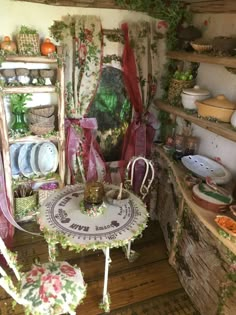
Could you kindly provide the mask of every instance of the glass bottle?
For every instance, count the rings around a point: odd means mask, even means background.
[[[28,127],[28,126],[25,120],[25,113],[23,112],[21,113],[13,113],[14,117],[13,119],[13,123],[11,125],[11,129],[16,132],[19,133],[23,134],[27,132],[29,130]]]

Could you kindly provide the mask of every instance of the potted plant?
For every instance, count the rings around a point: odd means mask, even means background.
[[[31,94],[27,93],[23,94],[14,94],[10,95],[10,107],[11,111],[14,115],[13,123],[11,125],[11,129],[16,132],[19,133],[24,133],[28,131],[28,126],[25,120],[25,112],[27,111],[27,107],[26,106],[27,102],[31,100]]]
[[[36,29],[28,27],[24,25],[22,25],[16,37],[17,38],[17,42],[18,50],[19,54],[24,55],[40,55],[40,44],[39,35],[36,30]]]

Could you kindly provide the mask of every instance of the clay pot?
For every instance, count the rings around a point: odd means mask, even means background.
[[[50,54],[55,52],[56,50],[56,46],[52,43],[51,42],[49,38],[46,38],[44,42],[42,43],[40,48],[41,52],[42,55],[47,56]]]
[[[3,41],[2,41],[0,46],[2,50],[9,51],[7,52],[12,52],[16,53],[17,49],[16,43],[14,41],[13,42],[9,36],[5,36]]]

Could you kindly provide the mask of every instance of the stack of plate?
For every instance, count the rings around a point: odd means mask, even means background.
[[[42,176],[55,172],[58,166],[58,152],[56,146],[51,142],[42,142],[40,143],[15,143],[10,146],[10,154],[12,173],[12,177],[16,179],[22,174],[24,176],[29,178],[35,175]]]

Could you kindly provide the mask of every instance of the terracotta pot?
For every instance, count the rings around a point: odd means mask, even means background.
[[[15,52],[16,54],[17,48],[16,43],[14,41],[13,42],[9,36],[5,36],[3,41],[2,41],[0,46],[2,50],[8,51],[11,52]]]
[[[42,55],[47,56],[50,54],[55,52],[56,50],[56,46],[52,43],[51,42],[49,38],[46,38],[44,42],[42,43],[40,48],[41,52]]]

